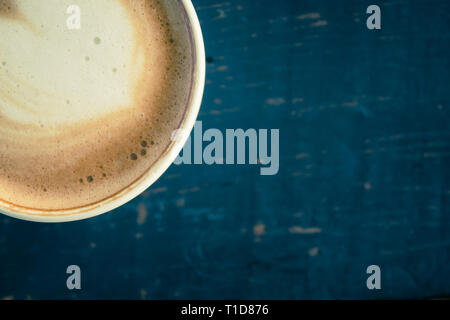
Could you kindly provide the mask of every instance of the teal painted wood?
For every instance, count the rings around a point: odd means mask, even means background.
[[[277,176],[259,176],[259,166],[191,165],[172,166],[159,181],[141,196],[113,213],[76,223],[51,225],[35,224],[0,216],[0,297],[43,299],[48,298],[256,298],[417,298],[450,295],[450,231],[450,148],[449,59],[450,3],[444,0],[422,1],[366,1],[284,0],[278,1],[194,0],[204,33],[207,56],[207,84],[200,116],[204,128],[280,128],[280,170]],[[83,278],[82,291],[72,292],[66,289],[66,267],[71,264],[80,265]],[[370,31],[365,26],[367,5],[376,3],[382,9],[382,30]],[[366,267],[372,264],[380,265],[382,274],[382,291],[369,291],[366,287]]]

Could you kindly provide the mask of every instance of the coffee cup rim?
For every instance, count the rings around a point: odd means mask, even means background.
[[[204,90],[206,69],[204,41],[200,24],[194,7],[191,0],[178,0],[184,10],[185,15],[192,43],[194,58],[194,62],[192,74],[192,85],[189,102],[186,107],[184,115],[178,130],[177,139],[173,140],[155,163],[151,165],[143,175],[129,185],[115,194],[97,202],[75,208],[51,210],[37,209],[28,208],[6,202],[0,199],[0,213],[15,218],[28,221],[52,223],[76,221],[91,218],[111,211],[125,204],[138,196],[152,185],[170,166],[181,151],[188,138],[194,126],[199,112]]]

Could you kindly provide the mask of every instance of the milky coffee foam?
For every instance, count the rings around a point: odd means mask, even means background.
[[[97,202],[115,194],[135,181],[144,174],[169,146],[171,134],[181,122],[189,97],[192,73],[192,57],[190,40],[183,12],[177,0],[44,0],[0,0],[0,200],[22,207],[52,210],[74,208]],[[72,4],[81,8],[81,29],[70,30],[65,22],[71,16],[66,11]]]

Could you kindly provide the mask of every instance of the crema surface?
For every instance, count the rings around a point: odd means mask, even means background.
[[[189,97],[193,63],[187,26],[178,1],[168,0],[44,0],[0,0],[0,200],[28,208],[55,210],[79,207],[108,198],[134,182],[148,170],[168,147],[173,130],[177,129],[182,120]],[[80,9],[80,29],[70,29],[66,21],[77,11],[66,12],[72,4]]]

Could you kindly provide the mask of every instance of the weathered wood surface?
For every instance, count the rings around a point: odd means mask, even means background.
[[[29,223],[0,216],[0,297],[17,299],[28,298],[414,298],[450,295],[450,126],[450,58],[450,3],[445,0],[422,1],[232,0],[194,0],[203,28],[208,59],[206,91],[200,117],[204,128],[280,128],[280,173],[274,177],[260,176],[258,166],[172,166],[158,182],[143,195],[113,213],[77,223],[48,225]],[[65,268],[71,264],[81,265],[83,290],[74,293],[67,290]],[[365,27],[366,9],[369,4],[379,4],[382,11],[382,31],[370,31]],[[382,290],[374,292],[366,288],[366,266],[379,264],[382,272]]]

